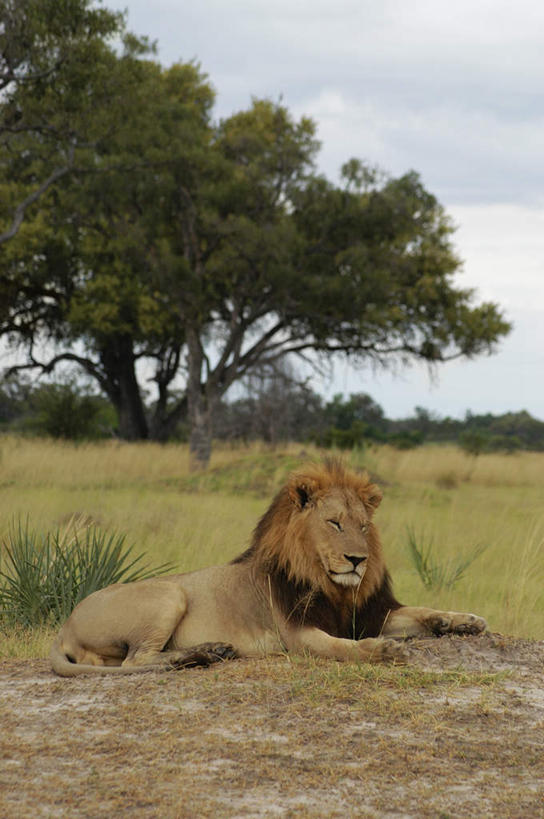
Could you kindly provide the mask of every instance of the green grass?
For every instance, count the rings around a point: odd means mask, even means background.
[[[405,452],[384,447],[346,456],[355,466],[365,465],[382,485],[385,496],[376,516],[397,595],[403,603],[471,611],[485,616],[491,629],[518,636],[544,639],[544,492],[542,485],[544,454],[488,455],[475,459],[452,447],[427,447]],[[263,447],[216,448],[209,471],[189,475],[187,447],[176,445],[102,443],[79,445],[7,437],[0,439],[0,538],[5,538],[13,516],[28,517],[32,527],[40,530],[57,529],[75,515],[84,515],[104,530],[123,533],[136,552],[146,552],[151,562],[172,562],[178,572],[229,561],[247,546],[254,526],[290,470],[320,456],[318,451],[295,445],[273,452]],[[407,526],[433,540],[434,559],[447,566],[470,554],[480,542],[488,546],[453,588],[425,589],[411,559],[406,536]],[[17,654],[17,640],[8,634],[0,644],[0,653]],[[21,656],[26,652],[34,637],[19,638]]]
[[[426,537],[424,532],[416,532],[412,527],[407,527],[407,543],[412,562],[425,588],[430,590],[453,589],[466,574],[471,565],[486,549],[488,544],[476,544],[469,553],[459,555],[455,557],[449,556],[447,560],[438,559],[435,546],[433,540]]]
[[[28,521],[14,520],[2,545],[0,565],[0,619],[9,626],[18,625],[31,627],[63,623],[78,603],[93,592],[118,582],[132,582],[172,570],[170,563],[153,566],[146,565],[144,553],[134,554],[134,547],[126,544],[124,535],[103,531],[84,518],[72,518],[65,527],[57,527],[54,531],[39,532],[31,528]]]

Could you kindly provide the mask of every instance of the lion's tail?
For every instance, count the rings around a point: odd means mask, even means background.
[[[122,675],[146,672],[152,670],[156,670],[157,666],[133,666],[129,667],[117,666],[101,666],[74,662],[69,659],[67,654],[62,647],[62,637],[59,635],[53,644],[50,652],[49,657],[53,671],[63,677],[74,677],[82,675]]]

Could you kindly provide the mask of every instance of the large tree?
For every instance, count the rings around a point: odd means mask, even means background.
[[[164,273],[170,263],[170,289],[185,328],[187,373],[186,388],[190,427],[190,447],[196,463],[206,465],[210,453],[213,413],[219,399],[232,384],[257,366],[271,365],[286,355],[344,354],[361,361],[372,359],[380,365],[392,360],[423,359],[433,364],[460,356],[470,357],[493,349],[495,342],[510,329],[494,304],[472,305],[473,292],[455,286],[454,275],[461,264],[450,246],[452,227],[435,197],[427,192],[414,172],[393,180],[374,174],[356,159],[345,164],[341,187],[314,173],[313,162],[317,148],[313,123],[304,118],[297,123],[283,106],[256,100],[250,109],[221,122],[212,147],[224,163],[225,176],[219,185],[192,200],[175,221],[165,221],[168,254],[155,256],[157,268]]]
[[[249,108],[215,125],[210,118],[211,90],[195,65],[178,65],[168,71],[132,56],[110,62],[110,77],[139,78],[127,83],[121,113],[108,105],[95,109],[101,139],[94,141],[81,172],[59,182],[54,196],[38,206],[4,257],[0,285],[6,295],[3,330],[28,341],[28,364],[48,371],[64,360],[75,362],[95,378],[117,407],[123,438],[166,437],[182,413],[188,412],[191,451],[195,465],[205,465],[209,459],[215,407],[232,384],[259,366],[272,366],[283,357],[340,354],[384,364],[392,360],[423,359],[433,364],[451,358],[489,352],[509,327],[494,304],[473,304],[473,293],[455,286],[455,274],[460,264],[451,246],[452,227],[439,204],[413,172],[395,180],[373,173],[356,159],[345,164],[340,186],[315,173],[315,125],[308,119],[295,120],[283,105],[256,99]],[[141,360],[156,389],[153,414],[145,411],[143,383],[135,364]],[[45,337],[58,344],[53,356],[37,360],[35,342]]]
[[[125,53],[140,53],[148,49],[147,41],[125,34],[123,15],[96,7],[90,0],[0,0],[0,169],[2,173],[0,216],[0,245],[16,235],[28,211],[61,179],[70,173],[104,134],[97,112],[109,105],[118,105],[123,99],[123,88],[115,87],[109,70],[114,53],[109,43],[117,39],[123,39]]]
[[[73,362],[94,378],[118,410],[120,436],[130,439],[165,436],[172,428],[183,407],[170,417],[168,387],[177,371],[185,335],[177,312],[171,308],[168,292],[158,292],[151,271],[150,239],[157,233],[156,222],[165,212],[163,201],[171,198],[178,179],[190,186],[209,138],[208,114],[213,98],[210,87],[196,65],[175,66],[166,71],[155,63],[138,58],[134,48],[119,57],[105,45],[102,57],[108,70],[108,84],[122,96],[116,106],[109,97],[95,101],[94,126],[97,136],[72,168],[70,174],[58,182],[53,193],[33,208],[11,243],[1,248],[0,294],[4,310],[0,311],[0,331],[15,343],[26,343],[28,361],[23,367],[35,367],[49,373],[61,362]],[[137,363],[144,358],[159,389],[153,417],[150,422],[144,409],[144,391],[137,378]],[[36,350],[46,340],[48,355],[40,357]]]

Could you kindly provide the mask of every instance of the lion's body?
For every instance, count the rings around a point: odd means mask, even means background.
[[[53,670],[68,677],[84,673],[128,673],[149,668],[212,662],[225,656],[257,656],[284,651],[301,652],[338,659],[380,660],[402,658],[401,643],[391,639],[452,631],[477,633],[485,628],[485,622],[476,616],[400,606],[392,594],[379,539],[372,517],[382,495],[366,476],[348,471],[335,461],[294,474],[257,525],[250,548],[229,565],[132,583],[112,585],[83,599],[62,628],[51,650]]]

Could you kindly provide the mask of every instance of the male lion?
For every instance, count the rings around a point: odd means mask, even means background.
[[[402,659],[402,645],[395,638],[453,633],[479,633],[487,627],[485,621],[476,615],[402,606],[393,595],[373,515],[383,496],[366,474],[356,474],[335,460],[321,465],[312,465],[292,475],[257,525],[250,548],[228,565],[125,584],[116,584],[96,592],[80,602],[60,631],[50,654],[53,670],[62,675],[129,673],[151,669],[208,663],[228,656],[250,657],[286,651],[342,660],[374,661]]]

